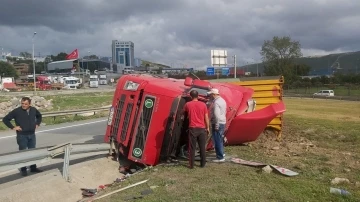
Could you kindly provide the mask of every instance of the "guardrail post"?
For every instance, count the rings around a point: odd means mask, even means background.
[[[71,144],[69,144],[65,146],[64,151],[64,159],[63,170],[62,175],[65,180],[68,181],[70,180],[69,172],[69,168],[70,152]]]

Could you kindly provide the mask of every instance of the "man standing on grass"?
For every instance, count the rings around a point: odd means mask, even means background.
[[[31,106],[31,99],[27,97],[23,97],[21,100],[21,107],[16,108],[7,114],[3,119],[3,123],[9,128],[16,131],[17,135],[16,140],[17,138],[17,143],[19,147],[19,150],[31,149],[36,147],[36,140],[35,131],[41,123],[42,119],[42,115],[36,108]],[[35,173],[42,172],[42,170],[38,169],[35,164],[30,166],[30,171]],[[21,175],[26,176],[27,174],[27,168],[22,166],[21,171]],[[10,122],[14,119],[16,127]]]
[[[212,161],[215,162],[223,162],[225,161],[224,157],[225,155],[224,153],[223,138],[225,128],[226,120],[226,110],[227,106],[225,101],[219,94],[219,90],[217,89],[211,89],[211,91],[207,93],[212,96],[213,100],[213,105],[211,113],[212,132],[212,136],[215,149],[216,153],[216,159]]]
[[[189,125],[189,164],[189,168],[192,169],[194,165],[195,152],[196,148],[196,141],[200,148],[200,154],[201,160],[200,167],[205,167],[206,161],[205,146],[206,148],[206,137],[209,132],[209,123],[208,112],[206,104],[198,100],[198,93],[196,90],[192,90],[190,93],[192,100],[184,105],[184,112],[188,113]]]

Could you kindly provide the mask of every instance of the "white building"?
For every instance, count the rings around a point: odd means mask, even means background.
[[[121,72],[126,69],[133,69],[135,60],[134,59],[134,43],[130,41],[124,41],[112,40],[112,46],[111,44],[112,54],[112,64],[116,64],[118,68],[117,72]]]

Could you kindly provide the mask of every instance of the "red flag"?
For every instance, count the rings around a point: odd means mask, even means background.
[[[66,57],[67,60],[72,59],[78,59],[79,55],[78,53],[78,49],[76,49],[73,51],[68,55]]]

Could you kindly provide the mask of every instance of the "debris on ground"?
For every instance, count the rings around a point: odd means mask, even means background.
[[[139,166],[140,165],[133,164],[131,164],[127,166],[119,166],[119,172],[125,175],[131,174],[130,175],[138,172],[144,170],[144,168]]]
[[[355,182],[355,187],[360,187],[360,182]]]
[[[272,168],[268,165],[262,168],[263,173],[264,172],[267,173],[271,173],[272,172]]]
[[[344,171],[347,172],[351,172],[351,169],[347,168],[345,168]]]
[[[350,183],[350,181],[348,179],[344,178],[339,178],[338,177],[334,178],[332,181],[331,179],[331,184],[335,185],[345,183]]]
[[[128,189],[139,185],[147,182],[149,179],[142,181],[128,186],[123,188],[121,188],[117,190],[110,192],[101,196],[97,197],[92,200],[93,201],[106,197],[111,195],[122,191]]]
[[[150,186],[150,189],[155,189],[159,187],[160,186],[153,185],[155,186]]]
[[[13,98],[6,102],[0,102],[0,117],[2,117],[14,109],[20,106],[21,106],[21,97],[13,97]],[[52,100],[53,99],[47,100],[43,97],[37,96],[30,96],[30,98],[32,101],[33,106],[40,110],[44,109],[49,110],[53,109],[53,105]]]
[[[263,167],[262,170],[267,173],[269,173],[274,169],[280,173],[287,176],[294,176],[298,175],[298,173],[282,167],[274,165],[269,165],[262,163],[250,161],[245,160],[238,158],[231,158],[231,160],[230,161],[234,163],[245,165],[256,167]]]
[[[266,166],[266,164],[256,162],[252,161],[249,161],[238,158],[233,158],[232,157],[231,162],[240,164],[244,165],[255,166],[255,167],[262,166]]]
[[[334,194],[345,195],[351,195],[350,192],[347,191],[343,189],[341,189],[330,187],[330,193]]]
[[[298,173],[282,167],[274,165],[270,165],[272,168],[276,170],[280,173],[287,176],[294,176],[298,175]]]

